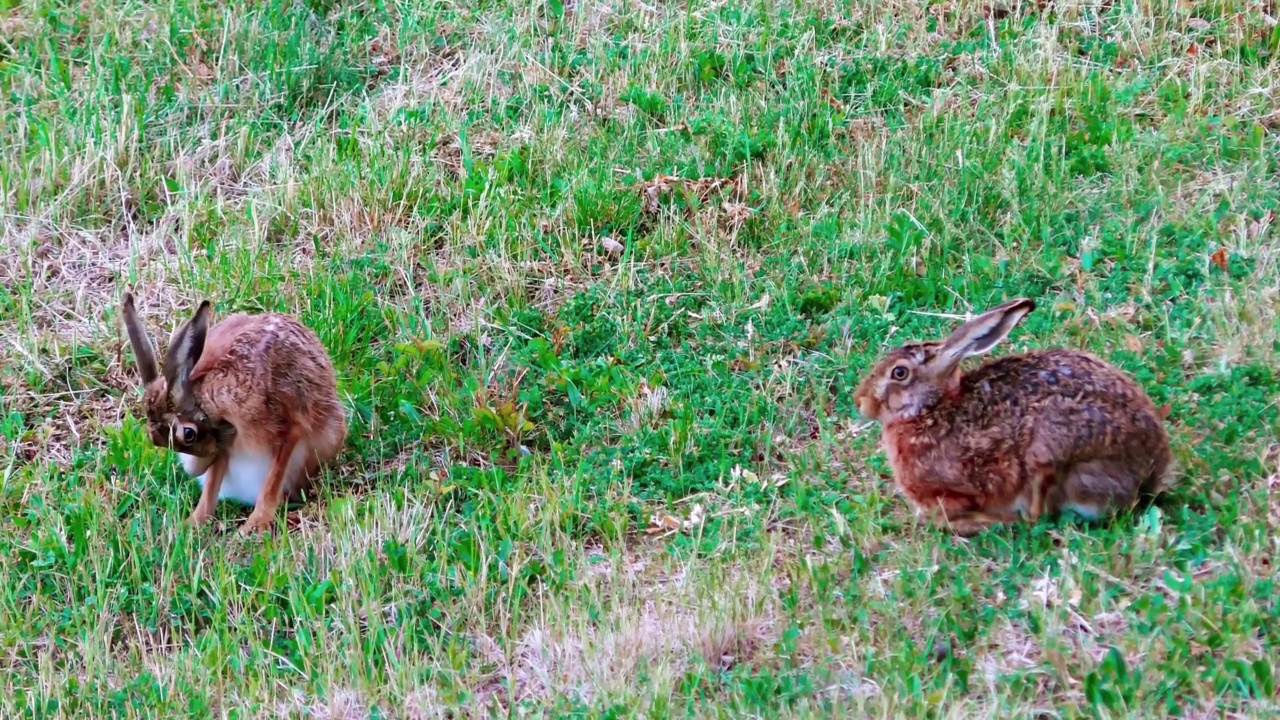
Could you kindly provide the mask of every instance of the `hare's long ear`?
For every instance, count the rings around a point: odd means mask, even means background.
[[[943,374],[952,372],[964,358],[985,353],[1005,338],[1012,329],[1029,313],[1036,308],[1034,301],[1028,298],[1019,298],[997,306],[961,325],[942,344],[938,351],[935,361],[938,370]]]
[[[127,289],[122,302],[122,315],[125,326],[135,357],[136,364],[143,384],[148,385],[160,375],[154,348],[148,336],[144,325],[138,316],[132,291]]]
[[[206,300],[201,303],[192,319],[175,331],[166,350],[164,372],[172,399],[180,408],[194,401],[190,393],[189,380],[192,371],[199,360],[204,348],[209,324],[209,317],[212,311],[210,302]]]

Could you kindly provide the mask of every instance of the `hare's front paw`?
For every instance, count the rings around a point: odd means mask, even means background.
[[[242,524],[239,530],[239,535],[246,536],[262,532],[270,531],[274,519],[272,514],[255,511],[250,514],[248,519]]]
[[[214,513],[198,505],[187,519],[187,524],[193,527],[197,527],[211,519]]]

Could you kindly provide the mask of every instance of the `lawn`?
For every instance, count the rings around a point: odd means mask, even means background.
[[[1280,469],[1280,11],[1265,2],[731,2],[266,0],[255,4],[0,0],[0,700],[0,717],[428,718],[446,715],[971,717],[1272,716],[1280,711]],[[1097,525],[1050,518],[961,539],[918,522],[894,486],[875,425],[858,418],[851,393],[876,356],[896,342],[940,336],[969,314],[1022,295],[1039,305],[995,352],[1054,346],[1089,349],[1131,373],[1166,412],[1177,472],[1157,504]],[[352,432],[314,500],[281,515],[273,535],[237,537],[248,510],[225,501],[210,525],[184,525],[199,492],[172,455],[149,444],[118,302],[128,285],[159,343],[207,297],[217,312],[287,310],[314,329],[333,357]]]

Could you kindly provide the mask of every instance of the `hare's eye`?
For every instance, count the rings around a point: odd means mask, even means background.
[[[189,426],[183,426],[181,430],[182,441],[189,444],[195,441],[196,437],[196,430]]]
[[[903,381],[907,379],[909,372],[906,366],[898,365],[893,368],[891,372],[891,378],[896,381]]]

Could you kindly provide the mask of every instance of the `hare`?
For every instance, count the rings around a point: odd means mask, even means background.
[[[936,525],[949,527],[960,536],[973,536],[992,524],[1013,522],[1024,515],[1033,523],[1043,514],[1068,510],[1091,521],[1134,506],[1141,495],[1158,494],[1171,465],[1168,437],[1154,405],[1144,391],[1124,373],[1091,354],[1064,349],[1050,349],[994,359],[965,374],[959,370],[962,359],[989,351],[1036,306],[1030,298],[1008,301],[960,325],[945,341],[908,343],[885,354],[862,381],[853,396],[860,415],[882,425],[881,441],[897,485],[915,509]]]
[[[173,332],[164,357],[163,374],[157,366],[156,355],[136,308],[132,291],[125,292],[121,311],[144,389],[143,406],[151,442],[179,453],[185,472],[197,478],[202,491],[189,521],[195,526],[211,518],[218,500],[226,497],[254,508],[239,530],[243,534],[270,529],[281,502],[298,500],[320,466],[335,458],[345,442],[348,422],[337,396],[334,368],[322,344],[311,330],[292,317],[280,314],[233,314],[210,328],[211,303],[201,302],[192,318]]]

